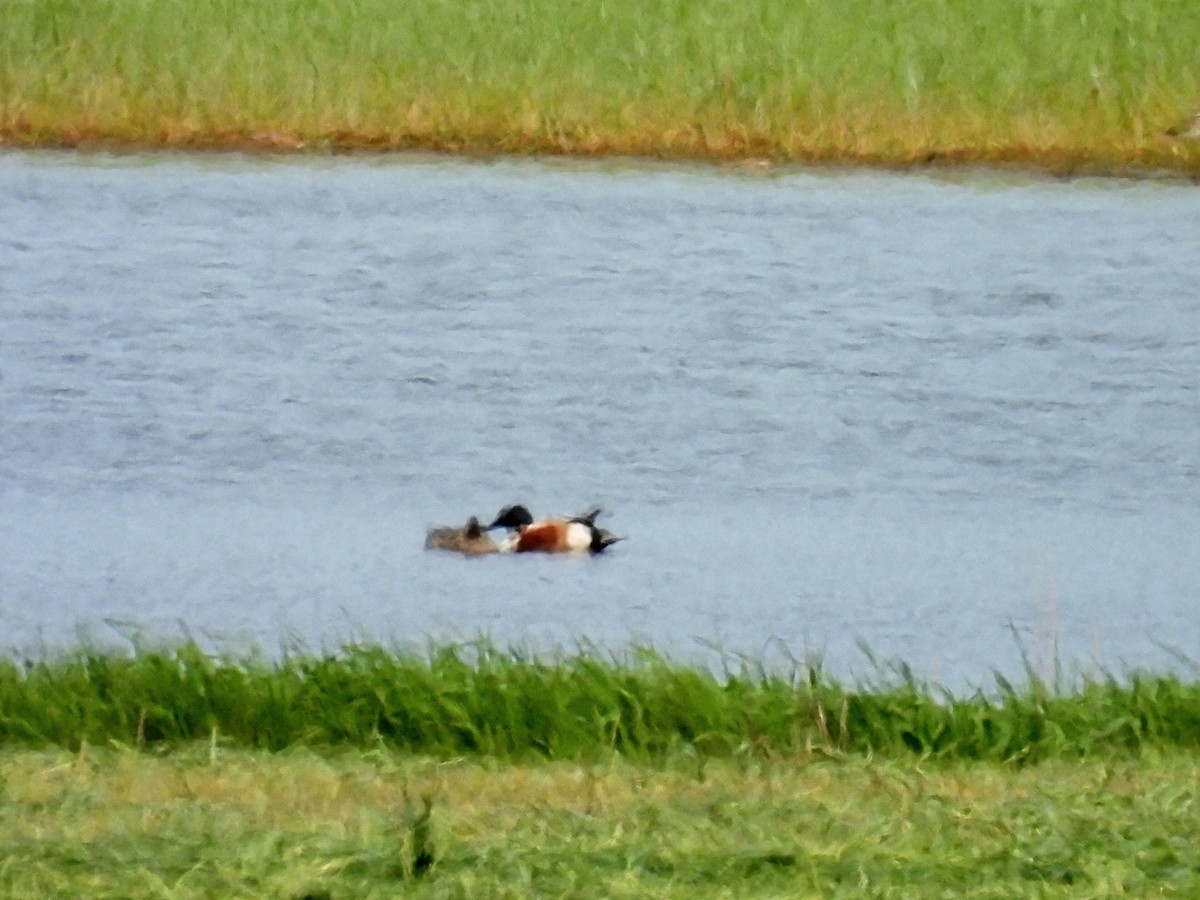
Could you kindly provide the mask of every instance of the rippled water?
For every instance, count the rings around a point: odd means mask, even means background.
[[[1041,671],[1172,665],[1172,650],[1200,660],[1200,190],[1176,184],[796,172],[765,176],[689,168],[407,160],[7,154],[0,156],[0,622],[3,645],[20,650],[143,633],[266,646],[330,647],[351,639],[423,643],[482,635],[530,647],[651,643],[683,659],[708,655],[708,645],[769,660],[820,654],[837,673],[871,672],[858,641],[946,684],[987,683],[992,668],[1018,673],[1021,648]],[[543,514],[604,505],[607,526],[629,540],[593,559],[505,557],[470,560],[421,550],[425,527],[485,515],[517,499]]]

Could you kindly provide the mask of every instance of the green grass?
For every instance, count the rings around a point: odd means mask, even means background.
[[[1196,896],[1200,889],[1199,763],[1194,753],[1143,754],[1139,759],[1052,761],[1029,767],[875,759],[723,761],[698,768],[687,754],[639,765],[615,757],[591,763],[504,764],[460,759],[439,761],[377,751],[321,755],[301,750],[272,755],[195,744],[166,755],[89,747],[78,753],[0,750],[0,893],[9,898],[212,897],[639,897],[1010,897]]]
[[[213,738],[245,747],[278,750],[296,745],[380,747],[447,758],[465,754],[511,760],[580,760],[615,753],[642,761],[686,751],[700,758],[791,758],[856,754],[1013,762],[1132,753],[1150,749],[1200,749],[1200,685],[1166,674],[1089,679],[1070,691],[1055,691],[1034,677],[1017,688],[1000,679],[994,692],[955,696],[914,679],[904,666],[872,685],[851,687],[827,678],[818,667],[796,665],[789,671],[768,671],[750,661],[739,661],[718,675],[699,667],[677,665],[645,649],[611,657],[590,650],[546,659],[480,643],[415,653],[359,645],[325,656],[294,654],[279,661],[212,657],[193,644],[170,650],[143,650],[131,656],[83,650],[59,659],[0,663],[0,743],[44,746],[118,745],[141,748]]]
[[[0,4],[0,138],[19,144],[114,142],[139,145],[422,148],[500,152],[622,153],[680,157],[919,162],[936,159],[1034,162],[1058,168],[1150,166],[1200,172],[1198,142],[1174,141],[1162,134],[1200,109],[1200,21],[1190,0],[856,0],[852,5],[821,0],[671,0],[650,4],[627,0],[186,0],[20,0]]]
[[[742,659],[718,675],[644,651],[608,656],[592,650],[541,658],[480,643],[414,653],[361,645],[323,656],[295,652],[280,660],[210,656],[194,645],[124,654],[87,650],[44,660],[0,663],[0,895],[7,897],[698,897],[1195,896],[1200,888],[1200,686],[1174,676],[1130,674],[1054,689],[1036,679],[959,697],[919,682],[900,664],[857,688],[837,683],[811,665],[775,673]]]

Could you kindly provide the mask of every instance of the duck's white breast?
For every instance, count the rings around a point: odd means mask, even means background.
[[[573,522],[568,525],[566,533],[566,541],[567,545],[570,550],[590,550],[592,539],[591,529],[584,523]]]

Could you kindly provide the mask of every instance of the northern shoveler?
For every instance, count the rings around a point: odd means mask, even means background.
[[[509,535],[499,548],[501,552],[545,552],[549,553],[587,551],[596,555],[623,538],[595,525],[595,520],[601,511],[598,507],[581,515],[565,519],[550,519],[535,521],[527,508],[520,504],[502,508],[494,521],[485,530],[489,531],[502,527],[508,529]]]
[[[499,552],[499,548],[476,517],[472,516],[465,526],[449,526],[430,529],[426,534],[425,549],[439,549],[457,552],[472,556]]]

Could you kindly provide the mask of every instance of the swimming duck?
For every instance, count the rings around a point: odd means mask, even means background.
[[[586,551],[596,555],[623,538],[595,525],[595,520],[601,511],[598,507],[580,515],[564,519],[548,519],[535,522],[527,508],[519,504],[503,508],[494,520],[485,530],[490,531],[500,527],[508,529],[509,535],[499,548],[501,552],[563,552]]]
[[[472,516],[465,526],[449,526],[430,529],[426,534],[425,549],[439,549],[457,552],[472,556],[499,552],[499,548],[485,531],[489,530],[484,528],[476,517]]]

